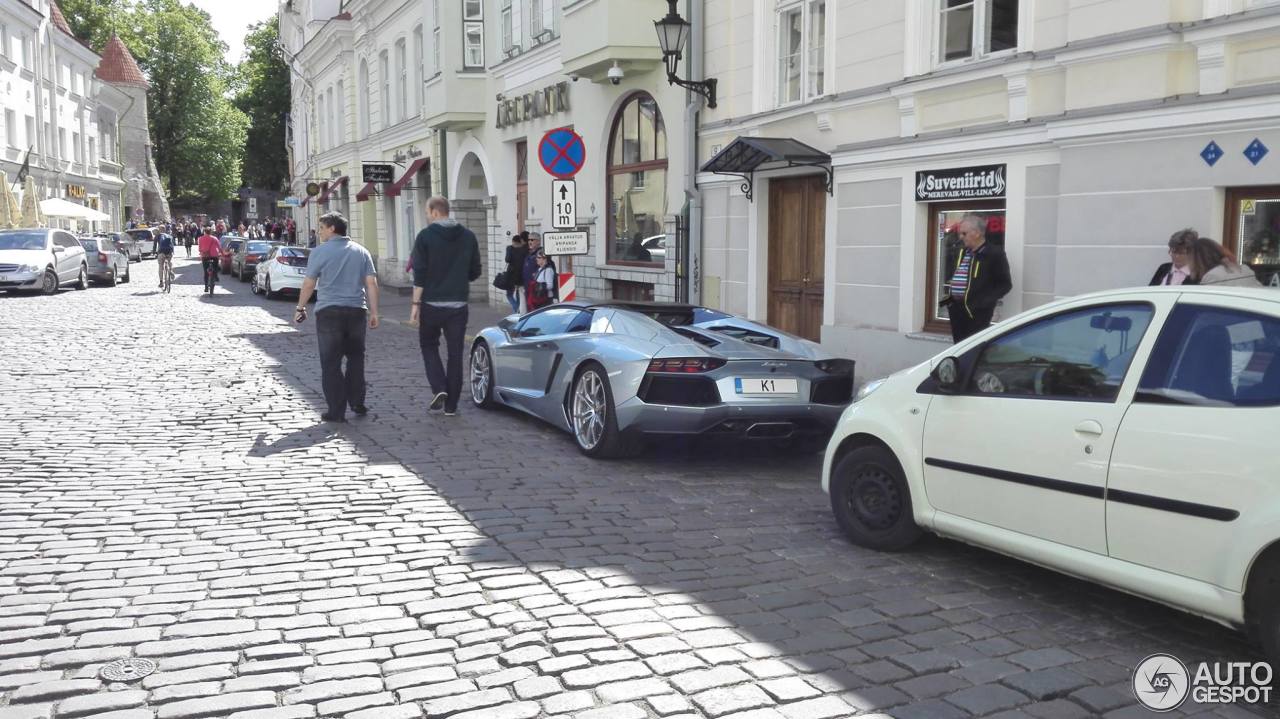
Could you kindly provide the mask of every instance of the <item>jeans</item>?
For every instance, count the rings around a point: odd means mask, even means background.
[[[512,311],[518,313],[520,310],[520,304],[519,287],[514,287],[511,289],[507,290],[506,295],[507,300],[512,307]]]
[[[469,312],[468,307],[449,308],[435,307],[425,303],[421,305],[419,336],[427,378],[433,394],[444,392],[448,395],[445,406],[446,411],[455,411],[459,403],[462,385],[464,338]],[[443,331],[448,355],[447,371],[442,364],[439,352],[439,339]]]
[[[973,318],[969,317],[961,301],[957,300],[948,306],[948,311],[953,339],[953,343],[958,343],[990,326],[993,318],[994,308],[988,309],[972,309]]]
[[[316,324],[322,375],[322,388],[328,407],[327,415],[336,418],[344,417],[347,406],[358,407],[365,404],[366,386],[364,371],[365,359],[365,346],[368,318],[368,310],[352,307],[327,307],[316,312]],[[347,360],[345,374],[342,367],[343,356]]]

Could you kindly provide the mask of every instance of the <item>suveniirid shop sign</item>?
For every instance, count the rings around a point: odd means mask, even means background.
[[[530,120],[570,110],[569,97],[569,85],[566,80],[554,85],[529,93],[500,100],[497,106],[496,127],[501,128]]]
[[[1005,177],[1006,164],[999,164],[917,172],[916,201],[936,201],[966,199],[997,198],[1004,197],[1006,188]]]

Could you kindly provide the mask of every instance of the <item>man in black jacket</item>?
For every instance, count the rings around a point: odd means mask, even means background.
[[[978,215],[966,215],[960,222],[958,230],[964,249],[957,260],[949,286],[949,293],[938,304],[948,307],[953,341],[957,343],[990,326],[997,303],[1012,287],[1009,265],[1003,248],[987,243],[985,237],[985,221]]]
[[[468,316],[469,283],[480,277],[482,269],[477,238],[471,231],[450,218],[449,201],[437,195],[427,202],[428,226],[418,233],[411,257],[414,279],[410,324],[419,324],[420,343],[427,376],[433,395],[429,410],[444,410],[448,417],[456,414],[461,393],[464,337]],[[447,371],[442,364],[439,352],[439,338],[443,331],[448,354]]]

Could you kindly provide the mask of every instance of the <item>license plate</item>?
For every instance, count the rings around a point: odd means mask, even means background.
[[[735,389],[737,394],[744,395],[763,395],[798,394],[798,381],[793,378],[735,378]]]

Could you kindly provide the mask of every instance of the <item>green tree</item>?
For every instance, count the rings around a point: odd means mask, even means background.
[[[87,43],[96,50],[103,48],[113,32],[119,32],[123,36],[128,34],[128,25],[120,21],[128,14],[131,4],[125,0],[59,0],[59,6],[74,35]]]
[[[243,181],[246,185],[277,191],[284,189],[288,176],[285,118],[291,104],[289,69],[278,47],[278,19],[274,17],[268,21],[250,26],[245,45],[245,56],[237,69],[237,92],[234,103],[248,118],[249,122],[245,150]]]

